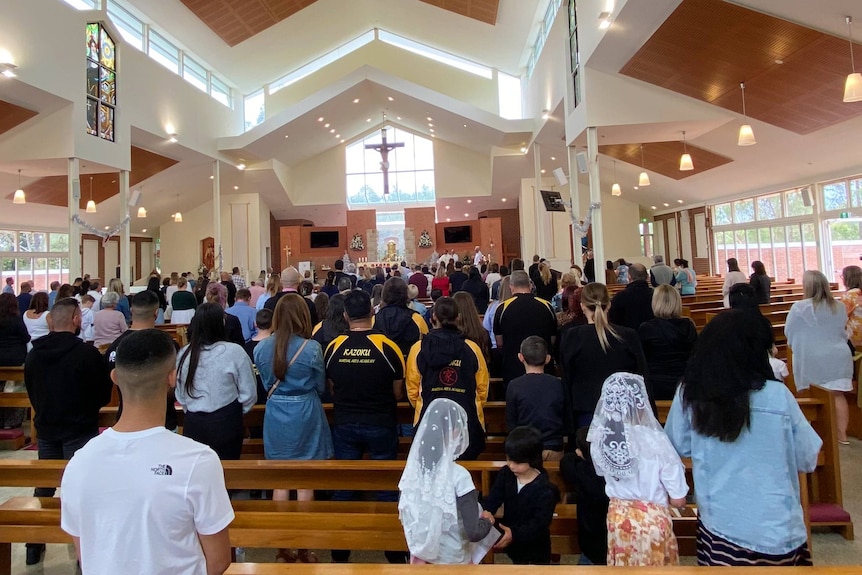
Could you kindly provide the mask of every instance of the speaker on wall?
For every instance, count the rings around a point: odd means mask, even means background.
[[[810,186],[808,187],[800,188],[800,192],[802,197],[803,205],[806,207],[813,207],[813,200]]]
[[[129,207],[138,207],[141,200],[141,192],[138,190],[133,190],[129,199]]]
[[[564,173],[562,168],[557,168],[553,170],[553,174],[557,182],[560,186],[566,185],[568,183],[568,179]]]
[[[589,169],[588,162],[588,157],[587,153],[582,151],[576,154],[576,159],[579,173],[585,174],[588,173]]]
[[[80,189],[80,180],[75,178],[72,182],[72,190],[73,198],[77,200],[81,198]]]

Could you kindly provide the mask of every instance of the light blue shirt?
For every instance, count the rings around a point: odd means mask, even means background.
[[[248,342],[256,335],[257,331],[255,322],[256,316],[256,309],[251,307],[248,302],[237,300],[234,305],[226,310],[226,313],[230,314],[238,318],[241,324],[244,341]]]
[[[723,442],[714,437],[706,437],[693,430],[690,411],[684,410],[680,388],[677,392],[667,419],[665,430],[680,456],[692,458],[695,494],[700,517],[707,530],[743,548],[770,555],[789,553],[803,544],[807,538],[800,498],[798,472],[813,472],[822,441],[806,419],[796,400],[783,383],[767,381],[763,389],[750,393],[750,428],[744,428],[735,442]]]
[[[260,310],[264,309],[265,304],[267,300],[271,297],[269,293],[263,293],[258,299],[255,306],[256,310],[260,311]]]

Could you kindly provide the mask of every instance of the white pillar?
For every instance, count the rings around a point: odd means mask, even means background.
[[[223,256],[221,238],[220,180],[220,161],[216,160],[213,165],[213,206],[214,228],[213,236],[214,240],[215,258],[215,263],[216,273],[210,276],[210,281],[219,281],[219,275],[222,270],[222,262],[219,253]]]
[[[131,276],[131,268],[132,260],[131,256],[130,225],[124,225],[120,231],[119,257],[120,267],[120,278],[127,290],[137,278]],[[119,176],[120,216],[120,222],[125,221],[125,218],[129,216],[129,171],[121,170]],[[142,276],[141,270],[135,270],[136,275]]]
[[[80,167],[78,158],[68,158],[68,193],[69,227],[69,283],[76,277],[83,275],[82,268],[82,248],[80,230],[79,225],[72,219],[75,215],[79,215],[80,208],[79,204],[80,198]]]
[[[541,195],[542,176],[541,171],[541,153],[540,146],[536,141],[533,144],[534,168],[534,176],[535,186],[533,199],[535,208],[535,221],[534,225],[535,237],[536,253],[545,258],[549,256],[548,248],[546,240],[546,236],[547,226],[551,223],[547,221],[547,215]],[[526,258],[530,258],[530,254],[525,254]]]
[[[601,202],[601,194],[598,155],[598,140],[596,127],[587,127],[587,148],[589,169],[590,195],[591,204]],[[596,275],[596,281],[604,281],[605,258],[603,242],[603,225],[600,206],[593,215],[592,222],[592,238]]]
[[[571,146],[567,146],[567,153],[569,181],[568,183],[572,210],[572,214],[577,216],[581,220],[586,217],[586,213],[582,213],[580,206],[580,198],[578,176],[577,159],[576,155],[577,151],[575,147]],[[572,231],[572,247],[573,263],[582,268],[584,263],[582,258],[581,239],[580,234],[575,233],[574,228]]]

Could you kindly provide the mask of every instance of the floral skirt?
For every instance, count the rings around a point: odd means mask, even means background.
[[[607,564],[618,566],[659,566],[679,564],[679,555],[677,541],[672,529],[672,520],[668,507],[649,502],[611,498],[607,516],[608,538]]]
[[[730,542],[706,529],[702,522],[698,519],[697,534],[697,562],[699,566],[813,566],[807,542],[801,546],[783,555],[768,555],[750,550]]]

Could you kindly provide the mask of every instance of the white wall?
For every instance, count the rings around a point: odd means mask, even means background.
[[[456,145],[448,142],[434,139],[435,171],[435,190],[437,198],[456,197],[467,197],[490,196],[492,188],[492,162],[490,154],[483,154]]]
[[[553,111],[564,97],[570,77],[569,65],[567,61],[568,55],[568,29],[567,2],[563,2],[546,41],[541,55],[524,89],[524,105],[525,117],[541,122],[543,110]]]
[[[214,237],[213,229],[213,207],[211,201],[183,213],[183,223],[168,222],[160,226],[161,250],[160,262],[162,275],[168,275],[174,271],[178,272],[196,270],[201,262],[201,256],[200,241],[207,237]]]

